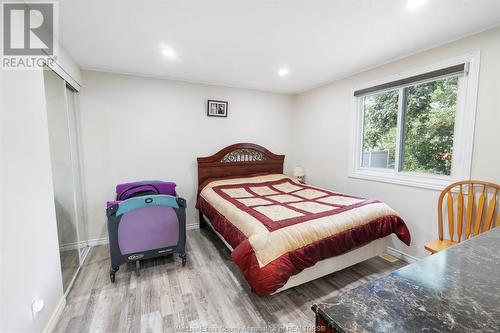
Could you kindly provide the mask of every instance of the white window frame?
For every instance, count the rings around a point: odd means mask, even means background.
[[[354,178],[432,189],[441,190],[450,183],[457,180],[470,179],[474,134],[474,129],[476,110],[478,85],[479,81],[480,55],[479,50],[452,59],[428,66],[405,72],[362,84],[352,89],[353,103],[355,128],[353,132],[349,177]],[[361,167],[362,142],[363,138],[363,96],[353,96],[355,91],[406,78],[461,64],[466,63],[466,73],[459,81],[456,112],[451,176],[398,171],[397,164],[400,160],[399,156],[402,133],[400,133],[402,126],[401,122],[402,102],[399,98],[398,115],[396,153],[396,165],[395,170]],[[388,90],[403,89],[413,84],[409,84],[402,87],[387,89]],[[437,80],[432,79],[421,82]]]

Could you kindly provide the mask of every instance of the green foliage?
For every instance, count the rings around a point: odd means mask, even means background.
[[[406,171],[449,175],[451,170],[454,127],[458,86],[458,77],[453,77],[416,85],[404,89],[406,104],[406,112],[404,116],[404,127],[403,162],[402,169]],[[365,98],[364,128],[363,147],[364,151],[375,151],[385,150],[389,151],[389,159],[392,164],[395,159],[398,100],[398,90],[382,93]]]
[[[435,81],[410,87],[406,90],[408,106],[406,116],[404,136],[403,161],[403,170],[408,171],[450,175],[451,168],[456,101],[458,86],[458,77],[453,77],[447,79]]]
[[[389,159],[391,168],[395,160],[398,105],[398,90],[365,97],[364,127],[363,151],[389,151]]]

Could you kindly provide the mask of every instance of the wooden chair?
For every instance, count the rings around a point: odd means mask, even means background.
[[[500,212],[496,207],[500,186],[490,182],[470,180],[455,182],[444,189],[439,196],[438,205],[438,229],[439,239],[425,244],[425,249],[429,251],[433,254],[456,244],[480,233],[487,231],[496,226],[500,226]],[[443,234],[443,201],[446,196],[447,215],[449,239],[444,239]],[[479,198],[475,206],[476,197],[480,190]],[[464,226],[464,216],[465,218],[465,229]],[[453,207],[455,202],[457,207]],[[464,197],[468,197],[466,201]]]

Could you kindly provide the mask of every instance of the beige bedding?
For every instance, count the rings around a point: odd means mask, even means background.
[[[377,201],[349,196],[302,184],[285,175],[279,174],[213,181],[208,184],[202,189],[200,196],[223,216],[248,239],[254,251],[260,267],[264,266],[286,253],[300,248],[331,236],[357,227],[385,216],[397,216],[396,212],[387,205]],[[304,222],[286,224],[287,221],[293,221],[304,218]],[[267,224],[258,219],[263,216],[267,217]],[[272,228],[273,223],[281,224],[279,228]]]

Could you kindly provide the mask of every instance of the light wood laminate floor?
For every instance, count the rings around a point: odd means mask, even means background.
[[[122,265],[116,276],[116,283],[111,284],[109,280],[109,256],[107,246],[100,246],[93,248],[83,266],[67,299],[67,305],[56,328],[57,332],[186,332],[202,332],[201,328],[212,327],[214,332],[241,327],[275,327],[292,326],[313,327],[314,315],[310,308],[312,304],[362,284],[372,279],[403,266],[404,262],[398,260],[392,263],[377,257],[338,272],[272,296],[259,297],[252,293],[236,265],[229,259],[229,252],[212,232],[205,230],[190,230],[187,234],[187,244],[188,264],[183,268],[177,255],[143,262],[140,277],[135,275],[133,266]]]

